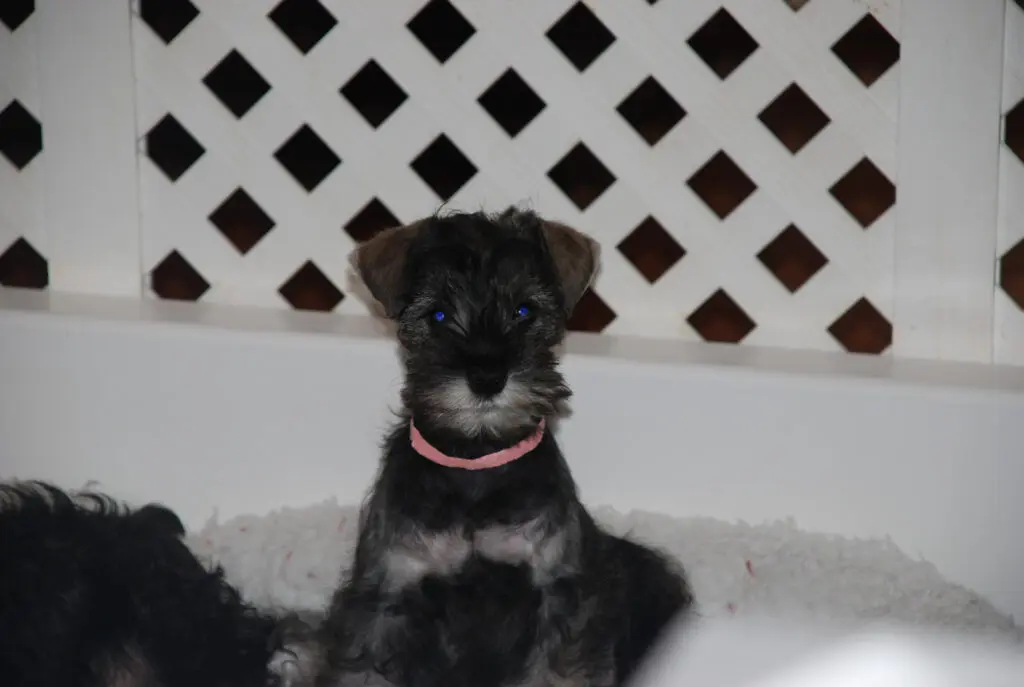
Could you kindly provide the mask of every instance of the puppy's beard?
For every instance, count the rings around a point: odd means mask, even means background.
[[[478,436],[484,434],[496,436],[528,426],[532,423],[540,400],[529,387],[513,375],[509,379],[504,389],[493,397],[482,397],[473,392],[464,376],[447,379],[425,395],[434,421],[439,425],[456,431],[467,436]]]

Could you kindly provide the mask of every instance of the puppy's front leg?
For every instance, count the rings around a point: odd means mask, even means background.
[[[335,601],[323,627],[325,652],[315,687],[435,687],[415,684],[415,680],[402,676],[409,675],[412,647],[407,643],[410,632],[408,615],[397,608],[389,607],[378,589],[356,590],[348,587]]]

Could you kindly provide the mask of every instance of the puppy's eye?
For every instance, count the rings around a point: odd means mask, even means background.
[[[519,305],[515,310],[515,316],[519,319],[525,318],[531,314],[531,309],[526,305]]]
[[[442,310],[435,310],[431,315],[432,319],[437,322],[444,322],[447,318],[446,313]]]

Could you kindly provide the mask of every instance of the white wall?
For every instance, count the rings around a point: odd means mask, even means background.
[[[911,555],[922,555],[951,578],[988,595],[1001,609],[1024,617],[1024,551],[1019,533],[1024,522],[1024,370],[727,347],[689,347],[671,342],[576,336],[569,340],[565,369],[576,393],[574,416],[561,425],[560,438],[587,503],[752,521],[793,516],[804,528],[861,536],[890,536]],[[232,308],[56,296],[0,291],[0,475],[45,478],[72,487],[96,479],[105,490],[133,499],[161,499],[178,509],[191,525],[201,524],[217,508],[222,516],[309,503],[334,495],[346,503],[359,499],[374,473],[380,437],[396,397],[399,370],[391,344],[372,320]]]

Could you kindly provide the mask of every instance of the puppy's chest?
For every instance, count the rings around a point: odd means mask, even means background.
[[[520,569],[527,574],[526,580],[536,586],[542,586],[566,573],[571,564],[565,529],[550,529],[539,519],[516,525],[494,525],[470,531],[461,528],[439,531],[416,529],[406,532],[387,549],[382,562],[386,588],[392,592],[402,591],[428,578],[441,579],[459,579],[465,582],[472,577],[496,570],[495,565]]]

